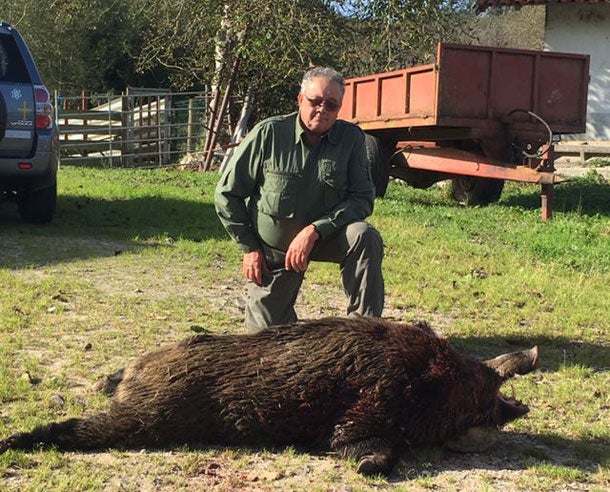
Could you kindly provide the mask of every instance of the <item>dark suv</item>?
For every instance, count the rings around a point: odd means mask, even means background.
[[[38,70],[22,37],[14,27],[4,22],[0,22],[0,199],[12,199],[16,200],[21,218],[26,221],[37,223],[49,222],[54,214],[57,202],[57,172],[59,160],[59,139],[49,92],[42,82]]]

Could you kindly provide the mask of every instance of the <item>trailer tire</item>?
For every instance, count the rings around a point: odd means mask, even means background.
[[[365,133],[365,141],[366,157],[370,167],[373,182],[375,189],[375,197],[383,197],[386,192],[389,180],[390,161],[392,156],[392,146],[387,142],[383,141],[378,137]]]
[[[470,176],[461,176],[452,178],[452,185],[451,194],[453,199],[467,206],[478,205],[487,205],[491,203],[497,202],[500,198],[504,185],[504,180],[500,179],[486,178],[482,178]]]

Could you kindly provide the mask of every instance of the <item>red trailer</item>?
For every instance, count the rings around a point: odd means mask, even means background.
[[[457,45],[440,43],[436,63],[346,80],[346,91],[339,117],[356,123],[367,133],[367,148],[378,196],[384,195],[389,176],[401,178],[414,187],[427,188],[437,181],[452,179],[454,198],[469,204],[487,204],[499,200],[505,180],[538,183],[542,185],[542,215],[544,220],[551,217],[553,185],[563,180],[555,171],[553,164],[553,142],[558,134],[585,133],[587,92],[589,76],[589,56],[583,55],[488,47]]]

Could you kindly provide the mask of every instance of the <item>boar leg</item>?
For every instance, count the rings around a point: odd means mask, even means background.
[[[120,369],[114,373],[105,377],[99,381],[94,385],[94,390],[102,393],[108,396],[112,396],[115,394],[117,387],[123,379],[124,375],[124,369]]]
[[[102,449],[116,444],[117,437],[114,431],[117,425],[107,413],[101,413],[84,419],[73,418],[60,422],[38,426],[31,431],[13,435],[4,440],[0,441],[0,454],[11,449],[33,450],[39,445],[44,447],[55,446],[60,450],[85,450]]]
[[[527,374],[535,369],[538,363],[538,347],[536,346],[530,349],[501,355],[492,359],[484,361],[484,364],[493,369],[504,379],[510,378],[516,374],[522,375]]]

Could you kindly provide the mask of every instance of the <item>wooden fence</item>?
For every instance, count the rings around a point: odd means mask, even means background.
[[[580,162],[584,164],[589,157],[599,157],[606,158],[610,157],[610,141],[586,141],[576,142],[566,141],[557,143],[554,147],[554,149],[556,156],[567,156],[577,154]]]
[[[198,148],[206,132],[206,119],[209,97],[208,92],[193,92],[177,93],[156,89],[141,89],[130,89],[122,94],[91,94],[84,92],[79,96],[69,96],[55,95],[56,120],[60,131],[62,162],[68,164],[93,165],[104,165],[112,167],[160,166],[176,162],[182,156]]]

